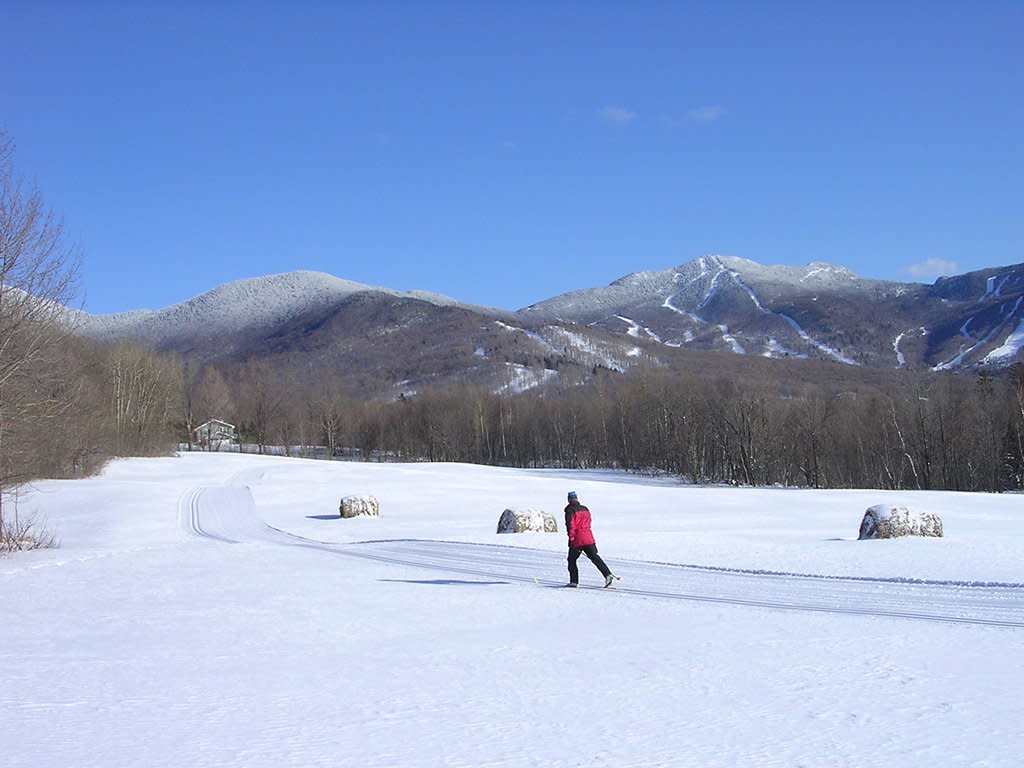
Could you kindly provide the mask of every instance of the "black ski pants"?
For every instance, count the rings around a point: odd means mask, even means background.
[[[579,574],[577,562],[581,554],[585,554],[590,561],[596,566],[604,577],[607,577],[611,572],[609,568],[605,563],[598,553],[597,544],[592,544],[581,547],[570,546],[568,552],[568,568],[571,583],[576,584],[579,582]]]

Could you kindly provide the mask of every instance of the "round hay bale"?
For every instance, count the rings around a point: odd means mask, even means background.
[[[339,508],[339,514],[341,518],[351,518],[359,516],[366,516],[379,517],[379,504],[377,499],[371,495],[350,495],[342,498]]]
[[[885,504],[871,506],[865,513],[859,531],[859,540],[893,538],[907,536],[943,537],[943,528],[941,520],[935,513],[915,512],[904,506],[894,506]]]
[[[557,524],[554,517],[539,509],[509,509],[504,510],[498,522],[497,533],[520,533],[529,531],[544,532],[557,532]]]

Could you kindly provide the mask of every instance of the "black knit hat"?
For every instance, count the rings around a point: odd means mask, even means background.
[[[569,491],[567,498],[569,502],[578,500],[577,492],[573,491]]]

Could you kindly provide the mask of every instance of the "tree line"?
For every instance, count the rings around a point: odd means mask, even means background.
[[[651,370],[605,375],[588,384],[507,395],[466,384],[397,398],[346,389],[327,373],[302,375],[276,369],[260,359],[227,366],[205,365],[128,342],[104,344],[82,340],[64,331],[58,343],[44,349],[0,389],[0,477],[8,485],[37,477],[76,477],[92,473],[111,457],[167,454],[180,446],[202,451],[194,429],[211,418],[235,424],[240,450],[363,460],[452,461],[520,467],[609,467],[674,474],[694,483],[983,491],[1015,490],[1024,486],[1024,364],[1001,375],[894,372],[880,385],[850,389],[806,382],[794,391],[771,379],[708,378],[696,372]]]
[[[1024,486],[1024,366],[1018,364],[1005,375],[975,374],[893,373],[888,386],[843,391],[809,383],[798,392],[781,392],[774,383],[713,379],[683,372],[637,371],[558,391],[500,395],[468,385],[388,401],[353,396],[322,382],[287,381],[253,364],[229,376],[240,383],[234,392],[222,388],[218,396],[238,425],[240,442],[259,452],[281,445],[288,454],[357,457],[365,460],[452,461],[520,467],[609,467],[674,474],[691,482],[831,488],[936,489],[971,491],[1017,490]],[[198,388],[192,402],[211,399]]]

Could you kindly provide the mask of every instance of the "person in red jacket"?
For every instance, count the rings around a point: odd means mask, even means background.
[[[610,587],[615,577],[598,553],[595,539],[591,530],[591,515],[589,509],[580,503],[576,492],[572,491],[568,493],[568,504],[565,508],[565,521],[568,538],[568,553],[569,587],[578,587],[579,577],[577,562],[581,554],[585,554],[592,563],[599,569],[605,580],[604,587]]]

